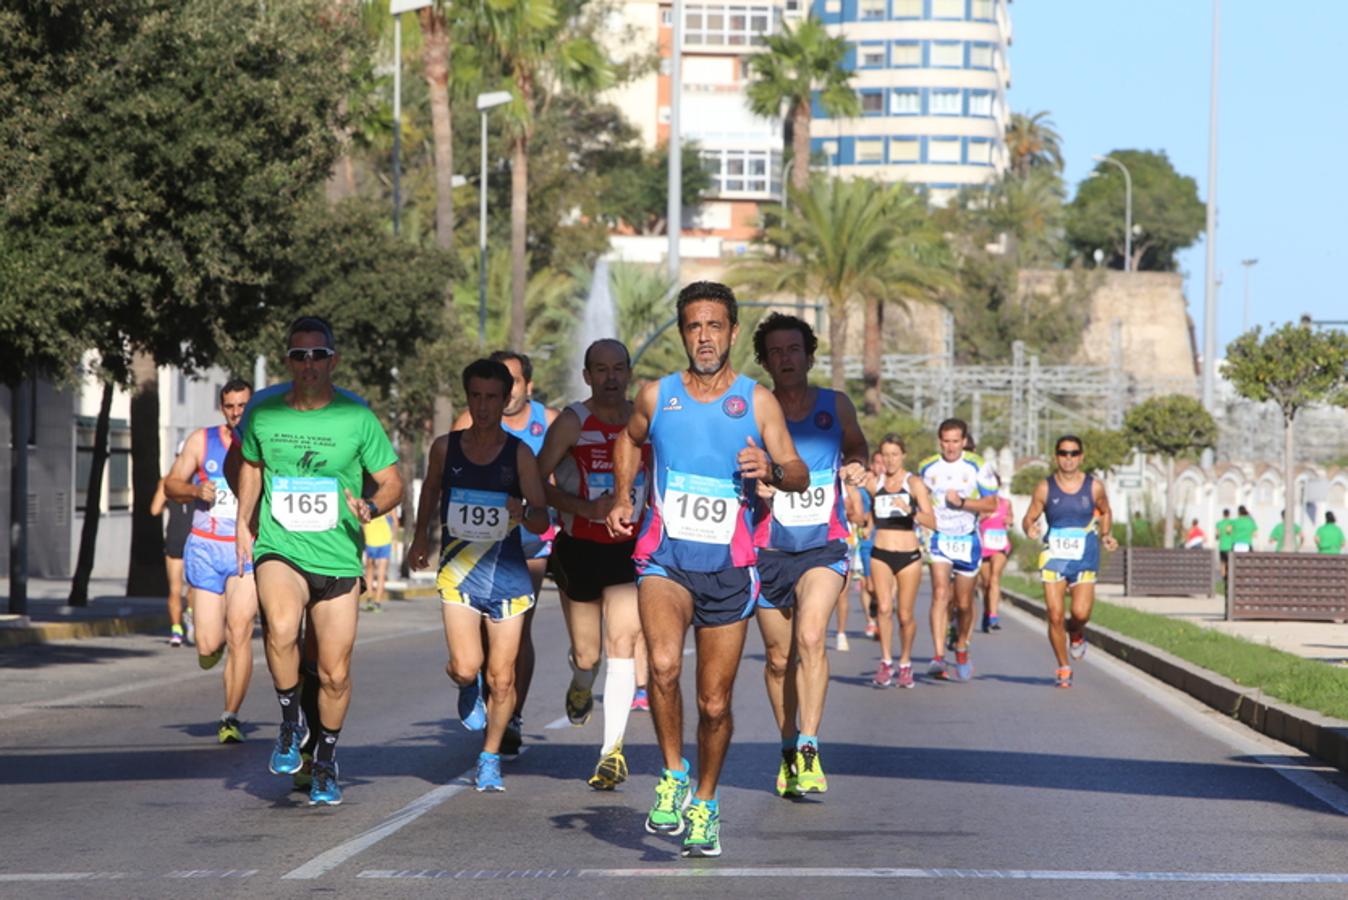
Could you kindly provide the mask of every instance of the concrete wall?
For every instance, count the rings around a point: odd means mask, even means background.
[[[66,536],[73,517],[74,425],[74,393],[40,380],[37,384],[35,411],[35,443],[30,445],[28,456],[28,503],[29,517],[28,556],[29,574],[33,577],[60,577],[68,574],[72,566],[72,557]],[[0,386],[0,499],[0,571],[8,572],[9,560],[12,396],[8,389]]]

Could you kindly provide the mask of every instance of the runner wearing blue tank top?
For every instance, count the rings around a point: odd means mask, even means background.
[[[804,493],[780,492],[761,482],[755,532],[761,588],[757,619],[765,645],[765,682],[783,744],[775,787],[780,797],[825,792],[828,786],[818,742],[829,675],[825,633],[848,571],[847,516],[843,484],[859,485],[866,475],[867,443],[858,424],[855,409],[845,394],[809,385],[808,376],[818,341],[810,325],[795,316],[773,313],[761,322],[754,334],[755,357],[773,379],[773,394],[782,407],[789,435],[810,472],[810,488]]]
[[[503,363],[512,376],[513,384],[502,415],[501,426],[507,433],[519,439],[537,457],[542,447],[547,430],[560,413],[531,398],[534,390],[532,363],[528,355],[511,350],[497,350],[487,357],[490,361]],[[502,746],[502,754],[509,757],[517,756],[522,746],[522,714],[532,681],[536,655],[531,631],[536,604],[525,613],[521,645],[516,660],[516,707],[509,723]],[[539,535],[521,527],[518,531],[531,580],[533,594],[537,599],[548,564],[556,529],[551,526]],[[459,416],[451,430],[455,431],[469,428],[472,423],[471,415],[466,411]]]
[[[172,501],[193,503],[192,526],[184,548],[185,574],[191,592],[199,663],[204,670],[215,666],[229,649],[223,674],[225,702],[216,733],[220,743],[240,743],[245,738],[237,716],[246,694],[253,669],[252,646],[253,622],[259,605],[251,566],[240,576],[234,549],[238,501],[225,477],[225,458],[235,442],[233,435],[253,392],[250,383],[235,378],[223,386],[218,397],[225,424],[200,429],[189,435],[164,482],[164,492]]]
[[[1084,631],[1092,610],[1101,545],[1112,552],[1119,546],[1112,534],[1112,513],[1103,483],[1083,471],[1084,442],[1076,435],[1063,435],[1055,443],[1056,472],[1036,487],[1021,527],[1030,539],[1043,538],[1045,545],[1039,560],[1047,610],[1048,637],[1058,665],[1054,678],[1057,688],[1070,688],[1073,674],[1070,661],[1083,658],[1087,647]],[[1065,617],[1068,589],[1071,593],[1070,620]],[[1044,532],[1038,524],[1042,513],[1048,528]]]
[[[684,835],[683,857],[713,857],[721,855],[718,783],[732,731],[731,697],[747,626],[759,596],[750,508],[756,481],[764,481],[781,491],[804,492],[809,486],[809,469],[796,453],[779,404],[770,391],[730,368],[729,355],[738,333],[737,301],[728,286],[699,281],[681,290],[677,302],[677,320],[689,362],[688,368],[642,387],[627,426],[615,441],[615,502],[606,520],[611,534],[625,537],[636,533],[631,496],[645,443],[651,442],[650,497],[637,540],[638,605],[649,654],[651,709],[664,766],[645,828],[654,834]],[[699,780],[691,795],[691,768],[682,755],[683,713],[680,680],[685,635],[690,623],[696,628]]]

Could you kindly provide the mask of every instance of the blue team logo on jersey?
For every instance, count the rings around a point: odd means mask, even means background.
[[[543,435],[545,430],[543,424],[535,421],[536,422],[531,423],[529,430],[530,434],[535,437]]]
[[[744,416],[747,411],[747,403],[745,399],[738,395],[732,395],[725,398],[722,405],[723,412],[728,416],[732,418],[739,418]]]
[[[822,431],[828,430],[832,427],[834,420],[832,415],[826,411],[821,411],[816,414],[814,421],[817,428]]]
[[[214,460],[207,460],[205,467],[208,472],[215,472],[218,468],[218,463]]]

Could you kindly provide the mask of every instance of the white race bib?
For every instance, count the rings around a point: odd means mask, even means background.
[[[588,499],[594,501],[607,494],[612,494],[615,487],[615,476],[611,473],[588,473],[587,478],[587,485]],[[633,486],[629,495],[633,508],[632,521],[639,521],[644,510],[646,495],[646,480],[644,471],[638,471]]]
[[[1009,544],[1009,537],[1007,531],[1003,529],[988,529],[983,534],[983,546],[988,549],[995,552],[999,552],[1008,548]]]
[[[1082,559],[1085,553],[1088,532],[1084,529],[1076,528],[1066,528],[1050,530],[1047,540],[1050,558],[1068,561],[1078,561]]]
[[[668,535],[675,539],[703,543],[729,545],[735,532],[736,518],[740,510],[740,502],[734,482],[730,480],[672,471],[667,476],[661,510]]]
[[[319,532],[331,530],[337,527],[340,515],[337,478],[328,477],[292,477],[272,476],[271,510],[272,518],[288,531],[297,532]]]
[[[836,499],[836,473],[832,470],[810,472],[810,488],[804,493],[777,491],[772,500],[772,514],[783,526],[815,526],[828,524]]]
[[[874,515],[876,519],[885,519],[897,516],[909,516],[913,510],[913,502],[910,495],[905,493],[901,494],[879,494],[874,499]],[[900,507],[906,506],[907,510]]]
[[[973,540],[971,534],[957,535],[937,534],[934,552],[953,562],[968,563],[973,562]]]
[[[497,542],[508,536],[510,528],[506,494],[502,492],[484,491],[451,487],[446,526],[451,537],[466,541]]]
[[[234,521],[237,517],[238,502],[236,495],[232,492],[225,478],[221,477],[211,479],[215,486],[215,499],[210,511],[210,515],[213,519]]]

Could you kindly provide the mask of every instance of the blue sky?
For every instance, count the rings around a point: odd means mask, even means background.
[[[1290,4],[1242,0],[1222,0],[1219,106],[1217,269],[1224,280],[1218,300],[1219,347],[1240,334],[1243,311],[1243,258],[1259,259],[1250,276],[1250,324],[1282,323],[1306,312],[1318,319],[1348,319],[1344,214],[1348,191],[1348,134],[1341,88],[1345,78],[1348,3],[1330,0]],[[1093,167],[1092,155],[1127,148],[1165,150],[1177,170],[1198,180],[1200,195],[1206,201],[1212,0],[1014,0],[1010,7],[1013,28],[1011,108],[1022,113],[1049,110],[1062,139],[1070,192]],[[1179,256],[1191,316],[1201,329],[1204,306],[1205,249],[1201,242]]]

